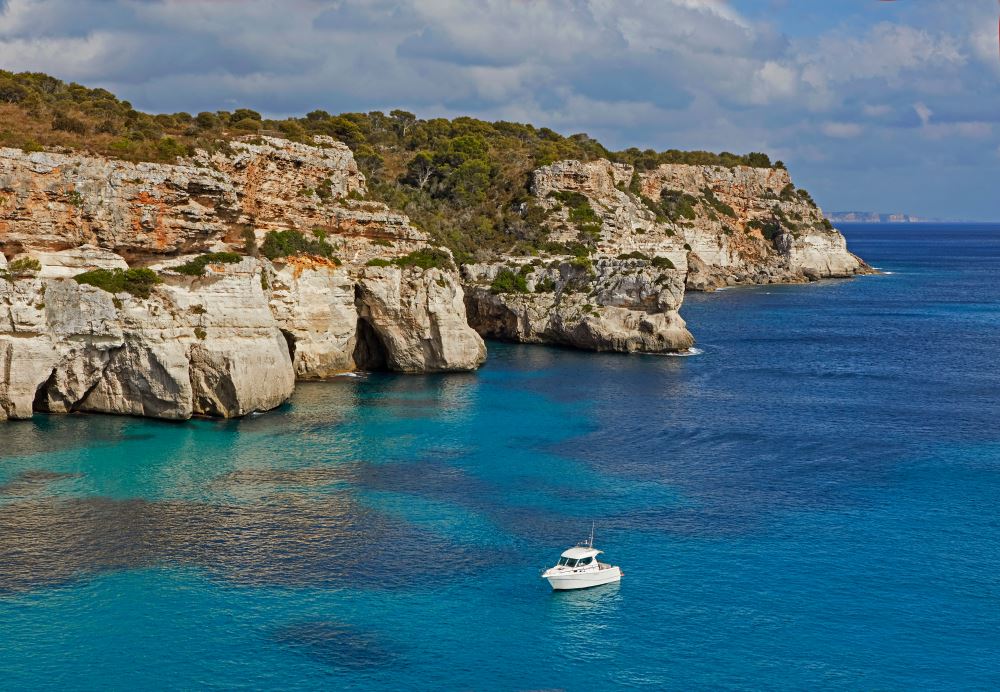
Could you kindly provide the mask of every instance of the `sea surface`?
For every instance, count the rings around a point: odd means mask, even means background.
[[[0,689],[434,689],[503,690],[536,689],[997,689],[1000,677],[1000,226],[844,226],[851,248],[886,273],[880,276],[689,295],[683,310],[703,353],[690,357],[604,355],[491,342],[489,363],[477,374],[436,376],[372,375],[300,386],[291,402],[276,412],[228,422],[169,423],[105,416],[44,417],[0,427]],[[553,593],[538,573],[589,531],[593,520],[597,546],[626,573],[620,584],[574,593]]]

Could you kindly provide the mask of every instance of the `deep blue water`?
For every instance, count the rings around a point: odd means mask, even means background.
[[[1000,226],[844,226],[852,249],[890,274],[799,286],[748,288],[688,297],[683,312],[705,352],[690,358],[585,354],[567,350],[492,344],[490,362],[479,374],[425,377],[381,375],[301,386],[289,406],[241,421],[174,424],[101,416],[44,417],[3,427],[0,454],[0,687],[7,689],[528,689],[551,688],[987,689],[1000,683]],[[621,585],[554,595],[537,574],[597,521],[597,544],[627,572]]]

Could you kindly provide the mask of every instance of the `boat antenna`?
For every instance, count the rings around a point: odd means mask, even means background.
[[[593,548],[595,522],[593,520],[592,523],[592,527],[589,540],[589,548]]]

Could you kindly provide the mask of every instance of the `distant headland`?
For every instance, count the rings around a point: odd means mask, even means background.
[[[883,213],[867,211],[834,211],[827,214],[827,218],[833,223],[849,223],[853,222],[870,223],[927,223],[960,222],[953,220],[918,216],[904,213]]]

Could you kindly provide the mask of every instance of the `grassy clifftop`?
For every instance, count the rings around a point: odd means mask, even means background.
[[[404,212],[438,242],[451,248],[461,260],[478,252],[515,247],[532,248],[545,236],[527,190],[531,170],[557,160],[607,158],[645,170],[667,163],[782,167],[760,152],[743,155],[697,151],[609,150],[585,133],[564,136],[547,128],[511,122],[488,122],[468,117],[421,119],[406,111],[332,114],[318,109],[300,118],[269,120],[252,110],[159,114],[142,113],[104,89],[92,89],[39,73],[0,72],[0,145],[25,149],[64,148],[135,161],[173,162],[199,148],[211,150],[226,146],[227,139],[267,133],[310,144],[314,135],[329,135],[349,145],[368,179],[372,196]]]

